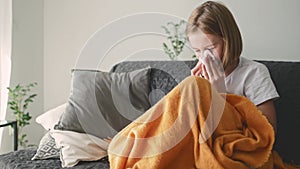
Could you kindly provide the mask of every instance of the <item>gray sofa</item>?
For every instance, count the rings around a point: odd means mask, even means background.
[[[285,161],[300,164],[300,157],[298,153],[300,150],[300,139],[297,135],[300,128],[300,78],[300,62],[267,61],[259,61],[267,66],[271,74],[273,80],[281,97],[275,101],[276,110],[277,112],[278,130],[274,147]],[[149,86],[152,91],[157,91],[151,95],[150,100],[151,104],[154,104],[182,80],[186,77],[190,75],[190,68],[194,67],[197,61],[124,61],[114,66],[111,70],[113,72],[123,72],[135,70],[149,66],[152,67],[150,77],[151,85]],[[29,149],[15,151],[7,154],[0,155],[0,169],[6,169],[41,168],[46,169],[61,168],[60,159],[38,160],[33,161],[29,160],[35,155],[36,149]],[[101,168],[109,168],[109,163],[107,157],[98,161],[90,162],[81,162],[73,168],[75,169],[92,168],[98,169]]]

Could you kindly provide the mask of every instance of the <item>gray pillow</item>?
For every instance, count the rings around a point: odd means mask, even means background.
[[[83,133],[87,133],[102,138],[112,137],[119,131],[132,121],[141,115],[151,106],[148,98],[150,87],[149,83],[150,67],[129,72],[118,73],[110,72],[105,72],[94,70],[73,70],[72,73],[71,93],[65,111],[60,118],[59,122],[55,126],[54,128],[60,130],[69,130]]]
[[[39,146],[36,153],[32,158],[31,160],[37,160],[53,158],[60,158],[60,148],[56,147],[56,144],[54,139],[51,135],[49,131],[48,131],[42,138],[40,142]]]

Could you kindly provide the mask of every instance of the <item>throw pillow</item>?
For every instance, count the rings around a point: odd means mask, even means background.
[[[66,103],[65,103],[61,105],[51,109],[40,115],[36,118],[36,122],[41,125],[47,130],[52,130],[54,129],[54,125],[58,122],[60,117],[63,113],[66,107]]]
[[[107,152],[108,142],[105,141],[97,137],[88,134],[69,131],[63,131],[55,130],[51,133],[55,140],[56,144],[61,148],[60,154],[60,158],[62,166],[63,167],[72,167],[76,165],[79,161],[95,161],[107,156]]]
[[[48,158],[59,158],[60,156],[60,149],[57,147],[56,146],[54,138],[50,135],[50,131],[48,131],[42,138],[39,145],[36,153],[32,158],[31,160],[50,159]]]
[[[112,137],[119,131],[146,111],[150,106],[148,96],[150,87],[149,82],[150,67],[129,72],[118,73],[110,72],[105,72],[94,70],[78,70],[76,69],[72,71],[72,75],[71,92],[65,111],[62,115],[57,125],[56,124],[54,129],[74,131],[82,133],[87,133],[102,138]]]
[[[44,135],[40,141],[37,151],[33,157],[32,160],[36,160],[52,158],[59,158],[60,156],[60,149],[56,146],[54,138],[50,135],[50,131],[54,129],[54,125],[59,121],[59,118],[63,113],[66,107],[66,103],[65,103],[61,105],[51,109],[40,115],[36,118],[36,122],[44,127],[44,128],[49,131]]]

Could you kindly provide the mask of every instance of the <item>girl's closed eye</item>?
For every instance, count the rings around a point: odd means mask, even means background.
[[[214,47],[216,46],[212,46],[212,47],[207,48],[207,50],[211,50],[210,51],[216,48]]]
[[[211,50],[215,49],[217,44],[215,43],[211,44],[211,45],[206,47],[205,50]]]

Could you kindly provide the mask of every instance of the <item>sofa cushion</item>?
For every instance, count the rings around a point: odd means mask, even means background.
[[[72,73],[71,93],[64,112],[60,118],[59,122],[56,124],[54,128],[60,130],[65,130],[74,131],[82,133],[87,133],[102,138],[112,137],[120,130],[147,110],[151,106],[148,99],[149,89],[149,78],[150,68],[144,68],[135,71],[120,73],[105,72],[94,70],[73,70]]]

